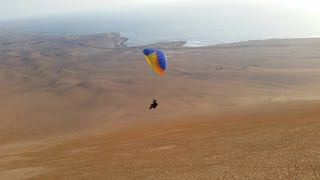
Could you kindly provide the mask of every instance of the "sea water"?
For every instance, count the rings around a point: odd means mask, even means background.
[[[183,6],[173,7],[169,6],[165,8],[160,6],[151,8],[145,7],[121,10],[113,10],[83,13],[73,13],[39,19],[29,20],[18,27],[25,32],[41,32],[57,34],[83,34],[92,33],[119,32],[125,37],[129,38],[127,45],[132,46],[144,45],[157,42],[162,42],[182,40],[187,41],[186,46],[202,46],[228,42],[263,39],[278,38],[291,38],[320,37],[320,22],[317,16],[310,16],[298,11],[289,11],[281,9],[263,7],[238,4],[226,4],[222,5],[202,6],[193,7],[191,6]]]

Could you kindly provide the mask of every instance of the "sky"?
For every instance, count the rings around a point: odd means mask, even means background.
[[[315,20],[320,19],[320,0],[1,0],[0,13],[0,20],[9,20],[18,19],[37,18],[65,14],[69,14],[85,12],[106,11],[114,11],[129,12],[134,9],[142,9],[157,7],[167,7],[167,6],[180,8],[187,7],[196,7],[200,12],[202,7],[208,7],[221,4],[240,5],[246,5],[254,7],[260,7],[271,9],[278,9],[300,13],[313,18]]]

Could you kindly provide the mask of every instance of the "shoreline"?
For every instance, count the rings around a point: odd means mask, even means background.
[[[181,40],[163,41],[146,44],[135,45],[131,46],[126,43],[131,39],[127,37],[121,32],[105,32],[83,33],[65,33],[57,34],[59,33],[37,32],[21,32],[13,30],[3,30],[0,35],[3,33],[12,33],[21,35],[34,36],[38,36],[42,38],[60,37],[65,38],[76,41],[83,38],[87,40],[89,38],[92,42],[92,38],[100,40],[105,38],[104,42],[97,42],[93,44],[100,45],[96,47],[94,46],[89,46],[87,47],[100,48],[138,48],[151,46],[155,47],[172,48],[196,48],[219,47],[254,46],[259,46],[268,44],[273,45],[281,44],[280,41],[290,41],[309,40],[320,39],[320,37],[311,37],[283,38],[276,38],[256,39],[252,39],[240,41],[230,41],[216,43],[212,43],[203,41],[185,40]],[[86,46],[83,42],[79,44]],[[107,44],[105,47],[103,43]]]

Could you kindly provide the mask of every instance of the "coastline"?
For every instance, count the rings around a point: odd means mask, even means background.
[[[320,37],[291,38],[281,38],[259,39],[239,41],[232,42],[214,43],[198,41],[187,40],[156,42],[149,44],[145,44],[130,46],[127,43],[130,39],[120,32],[90,33],[78,33],[72,34],[68,33],[64,34],[58,34],[43,32],[20,32],[7,30],[1,32],[0,36],[8,36],[12,35],[29,37],[34,39],[35,38],[51,40],[60,40],[67,41],[71,44],[90,48],[103,49],[126,48],[143,48],[147,47],[162,48],[201,48],[214,47],[218,48],[231,47],[238,47],[265,46],[265,45],[274,46],[294,45],[296,43],[302,41],[307,44],[312,43],[314,39],[320,39]],[[5,43],[9,43],[4,41],[3,41]]]
[[[7,31],[3,31],[0,33],[0,37],[3,45],[8,44],[16,43],[15,39],[23,38],[29,41],[37,41],[41,43],[46,40],[50,43],[62,43],[71,45],[75,47],[79,46],[84,47],[100,49],[119,48],[123,48],[127,47],[126,43],[128,40],[128,38],[124,37],[119,33],[114,32],[108,33],[101,33],[79,34],[54,34],[42,32],[41,33],[33,32],[29,32]],[[31,44],[36,46],[37,42]],[[13,36],[15,38],[9,38]]]

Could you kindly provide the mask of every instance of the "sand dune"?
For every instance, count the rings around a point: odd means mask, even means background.
[[[105,41],[93,45],[95,36],[83,37],[84,41],[90,39],[89,45],[83,45],[81,37],[75,39],[55,38],[39,35],[35,37],[23,36],[10,39],[7,34],[1,36],[0,77],[0,179],[186,179],[319,179],[319,117],[318,108],[320,104],[320,59],[319,39],[273,40],[248,42],[197,48],[182,48],[183,42],[171,43],[159,43],[154,46],[164,46],[170,60],[166,76],[157,77],[157,83],[153,82],[154,74],[145,62],[141,53],[142,48],[101,48]],[[155,94],[160,106],[154,111],[149,111],[148,106]]]

